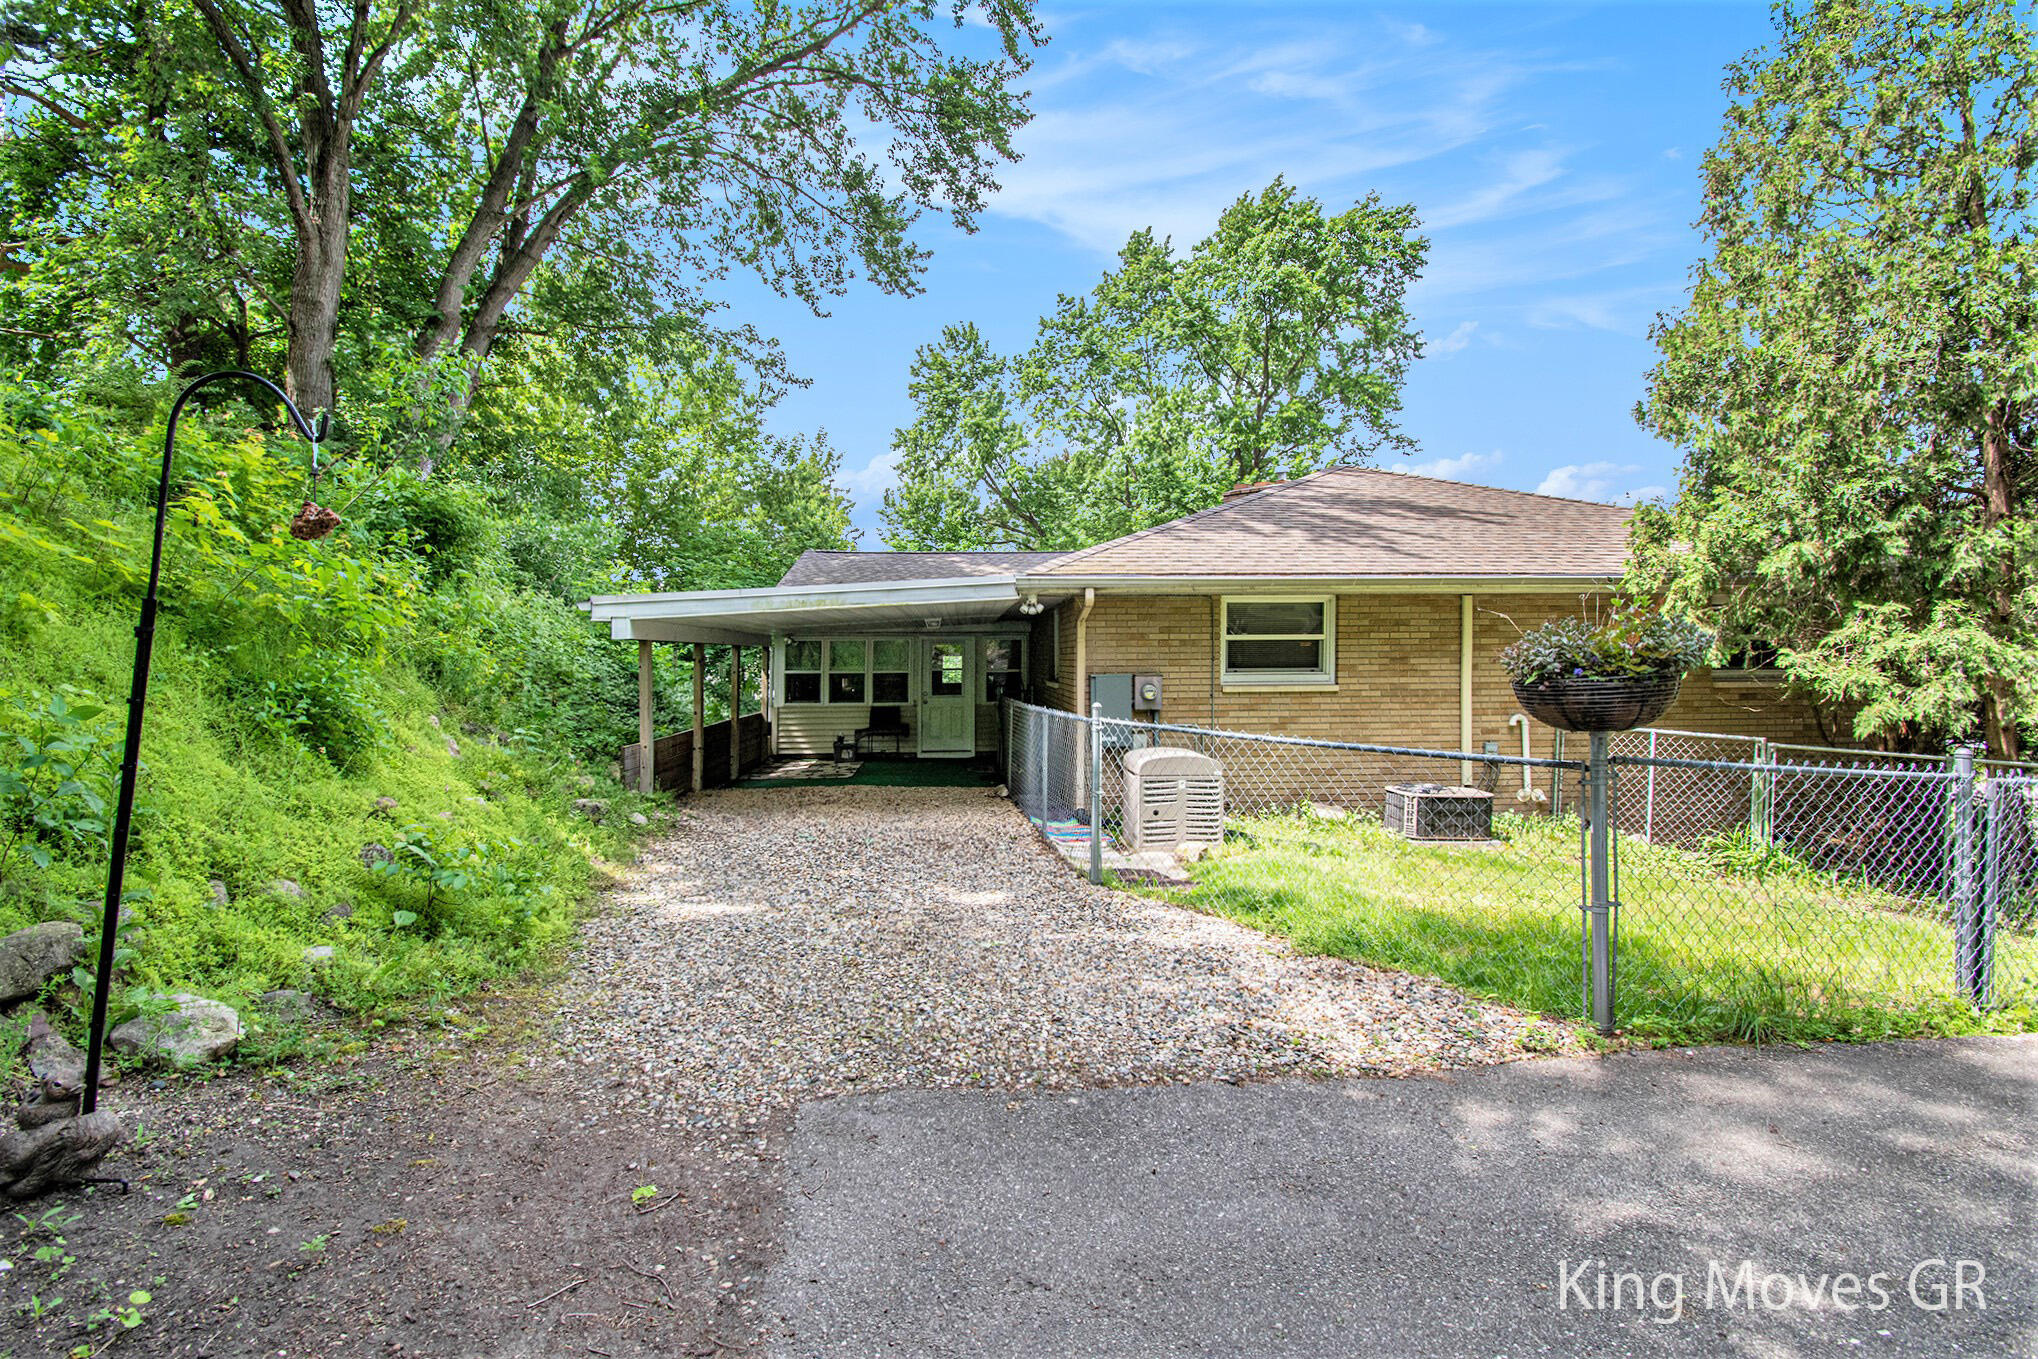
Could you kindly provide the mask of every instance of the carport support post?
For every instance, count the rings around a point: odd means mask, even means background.
[[[706,651],[705,644],[697,642],[692,645],[692,730],[691,791],[697,795],[704,788],[705,724],[705,685]]]
[[[730,673],[729,728],[730,749],[729,772],[732,785],[740,779],[742,771],[740,726],[742,687],[741,645],[732,644],[730,648]]]
[[[1102,761],[1103,751],[1101,702],[1093,702],[1091,706],[1089,737],[1088,805],[1090,841],[1089,880],[1094,884],[1102,884]]]
[[[1978,1006],[1985,1003],[1990,967],[1990,944],[1984,914],[1975,850],[1976,812],[1975,749],[1963,745],[1953,751],[1951,877],[1956,979],[1960,992]]]
[[[1593,1021],[1603,1035],[1613,1033],[1615,948],[1612,931],[1613,889],[1611,862],[1612,833],[1610,822],[1611,796],[1610,733],[1594,731],[1590,735],[1588,782],[1589,852],[1589,901],[1588,912],[1591,1007]]]
[[[638,732],[639,752],[638,791],[647,796],[654,791],[655,735],[654,645],[650,640],[640,640],[638,644]]]

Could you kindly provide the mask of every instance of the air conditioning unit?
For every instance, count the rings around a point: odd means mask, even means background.
[[[1223,768],[1218,760],[1184,748],[1157,746],[1128,751],[1124,756],[1124,838],[1133,850],[1164,848],[1185,842],[1215,843],[1223,839]]]
[[[1407,783],[1386,786],[1383,822],[1387,829],[1412,840],[1479,841],[1491,839],[1492,793],[1477,788],[1426,783]]]

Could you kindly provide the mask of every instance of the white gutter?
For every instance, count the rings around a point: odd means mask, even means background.
[[[1012,575],[889,582],[597,596],[586,602],[594,621],[625,619],[678,619],[713,616],[767,615],[799,610],[985,603],[1016,601],[1020,597]]]
[[[1242,577],[1141,575],[1094,576],[1019,575],[1014,580],[1021,591],[1073,591],[1084,588],[1153,592],[1204,593],[1221,590],[1262,591],[1312,586],[1343,593],[1430,591],[1442,593],[1518,593],[1610,588],[1619,577],[1593,574],[1560,576],[1434,576],[1263,575]]]

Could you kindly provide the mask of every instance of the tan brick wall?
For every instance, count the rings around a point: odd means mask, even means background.
[[[1087,670],[1091,673],[1160,673],[1164,687],[1163,722],[1329,739],[1453,749],[1459,746],[1460,599],[1455,593],[1343,594],[1337,599],[1336,691],[1225,691],[1216,667],[1214,595],[1099,595],[1088,621]],[[1519,754],[1520,735],[1507,721],[1518,708],[1497,656],[1523,630],[1581,607],[1578,595],[1475,595],[1472,750],[1493,739],[1505,754]],[[1811,706],[1769,690],[1719,686],[1704,671],[1688,677],[1679,699],[1658,725],[1817,743],[1821,738]],[[1052,705],[1074,711],[1083,686],[1072,684],[1076,604],[1064,605],[1062,682],[1043,687]],[[1531,753],[1542,758],[1551,754],[1552,729],[1531,723]]]
[[[1082,610],[1079,596],[1049,610],[1034,621],[1029,647],[1032,678],[1040,694],[1043,705],[1073,711],[1079,690],[1075,680],[1077,618]],[[1050,668],[1044,661],[1055,638],[1055,618],[1059,620],[1059,657],[1050,677]]]

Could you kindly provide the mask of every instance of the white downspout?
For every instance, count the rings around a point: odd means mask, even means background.
[[[1084,712],[1088,701],[1087,678],[1087,646],[1086,623],[1095,602],[1095,588],[1086,587],[1083,592],[1083,603],[1076,621],[1075,658],[1075,675],[1072,682],[1072,699],[1069,710],[1075,712]]]
[[[1508,720],[1508,725],[1512,727],[1518,726],[1521,734],[1521,757],[1526,761],[1531,758],[1531,737],[1528,719],[1522,712],[1515,712]],[[1520,800],[1526,802],[1533,799],[1532,767],[1525,763],[1521,767],[1521,789]]]
[[[1474,597],[1470,594],[1460,595],[1461,612],[1460,719],[1460,750],[1469,753],[1474,737],[1473,708],[1473,675]],[[1473,763],[1469,760],[1461,760],[1461,785],[1471,785],[1473,778]]]

